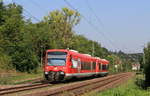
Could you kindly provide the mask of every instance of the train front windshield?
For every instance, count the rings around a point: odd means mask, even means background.
[[[65,66],[66,62],[66,58],[67,54],[66,52],[61,52],[55,51],[57,52],[50,52],[46,53],[48,54],[47,62],[48,60],[48,65],[51,66]]]

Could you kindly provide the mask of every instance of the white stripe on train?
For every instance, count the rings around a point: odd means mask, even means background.
[[[89,73],[71,73],[73,74],[69,73],[66,73],[65,76],[67,77],[80,76],[89,76],[101,74],[103,75],[104,74],[108,74],[108,72],[93,72]]]

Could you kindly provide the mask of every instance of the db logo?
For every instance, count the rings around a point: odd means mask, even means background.
[[[57,70],[57,67],[55,67],[54,70]]]

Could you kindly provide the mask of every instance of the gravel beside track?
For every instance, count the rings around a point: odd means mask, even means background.
[[[13,93],[27,90],[36,89],[49,86],[53,84],[49,84],[39,83],[37,84],[31,84],[25,85],[14,87],[6,88],[0,89],[0,95],[3,95]]]

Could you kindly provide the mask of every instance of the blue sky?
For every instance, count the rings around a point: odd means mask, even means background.
[[[103,47],[105,47],[110,50],[115,51],[122,50],[123,52],[130,53],[142,52],[144,46],[149,40],[150,42],[150,0],[66,0],[70,2],[72,6],[76,8],[79,12],[93,24],[96,28],[92,27],[89,23],[88,24],[82,16],[80,24],[75,27],[74,29],[77,34],[81,34],[85,36],[90,39],[94,40],[101,43]],[[62,7],[67,7],[71,8],[63,1],[65,0],[4,0],[6,4],[10,3],[13,1],[21,5],[29,12],[35,17],[39,19],[40,20],[42,20],[44,16],[48,15],[49,12],[54,10],[64,8]],[[27,18],[31,18],[31,17],[28,13],[24,12],[24,14]],[[98,16],[99,20],[95,17],[94,13]],[[33,19],[32,18],[33,22],[38,22]],[[90,6],[93,10],[92,10],[88,7]],[[98,28],[98,30],[95,29]]]

